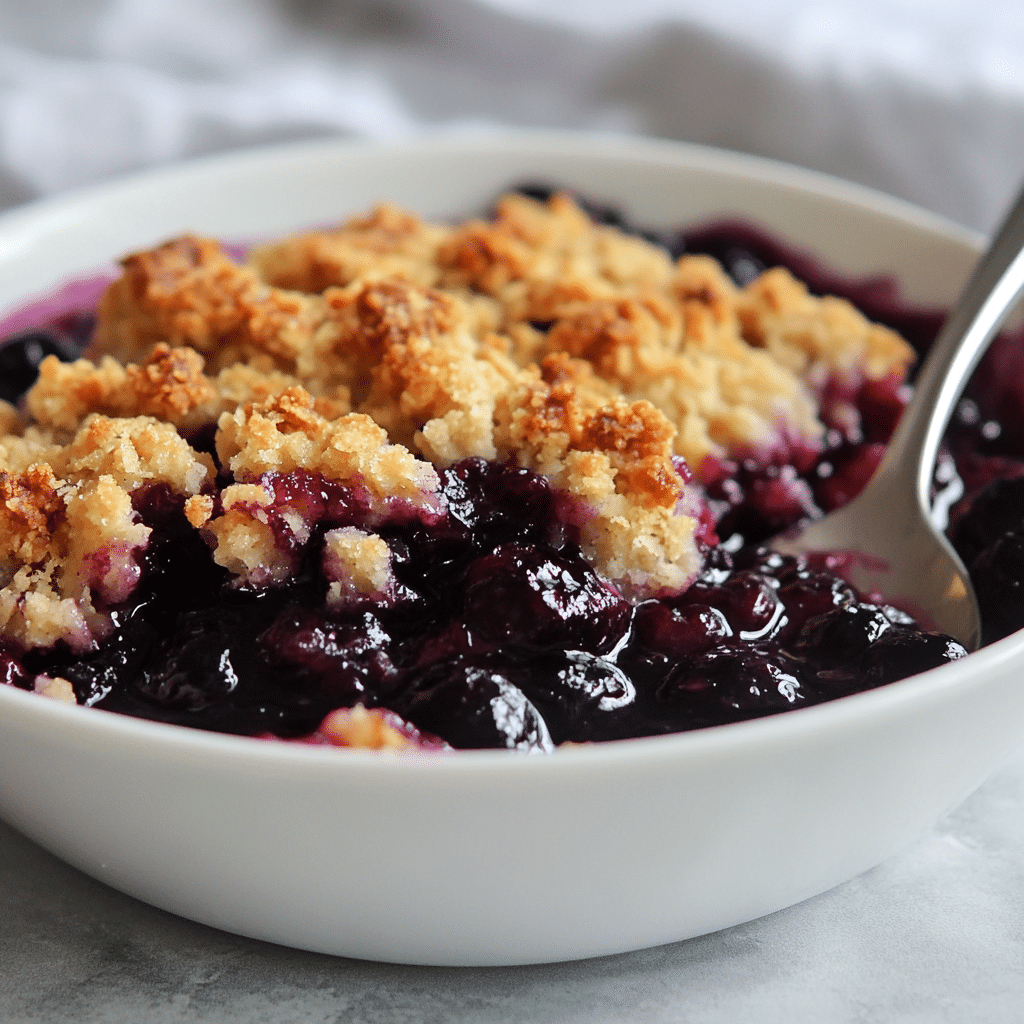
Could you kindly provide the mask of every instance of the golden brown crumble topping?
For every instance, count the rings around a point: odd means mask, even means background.
[[[679,456],[699,478],[706,457],[768,456],[789,438],[813,447],[823,435],[817,399],[828,382],[903,375],[913,353],[897,334],[868,322],[844,300],[815,298],[784,270],[771,270],[741,289],[707,256],[672,260],[658,247],[592,222],[569,197],[557,195],[544,204],[514,194],[500,201],[493,220],[439,226],[388,204],[330,230],[309,232],[257,249],[240,265],[215,241],[186,236],[129,256],[102,299],[89,357],[66,365],[48,357],[21,410],[0,404],[0,637],[19,646],[48,646],[60,639],[83,651],[110,627],[104,608],[131,591],[149,532],[131,506],[134,491],[161,482],[185,498],[185,516],[239,581],[262,587],[286,579],[296,566],[276,544],[267,513],[276,498],[265,475],[302,469],[361,487],[382,510],[396,498],[431,514],[444,514],[437,471],[470,456],[512,461],[548,476],[596,569],[634,599],[684,588],[700,568],[696,534],[702,498],[676,471]],[[323,556],[334,604],[389,592],[392,554],[381,538],[349,527],[326,535]],[[381,744],[392,745],[383,722],[360,719],[355,708],[336,719],[339,738],[371,729]],[[213,460],[188,442],[214,430],[217,458],[231,480],[218,489]],[[283,511],[296,537],[310,528],[298,510]],[[40,689],[63,700],[61,680],[49,680]]]
[[[90,355],[110,354],[123,363],[146,360],[154,345],[162,341],[173,347],[188,346],[204,355],[212,369],[218,370],[237,362],[254,362],[262,367],[291,371],[300,353],[308,349],[311,334],[323,319],[323,303],[317,298],[266,286],[252,268],[237,265],[218,242],[188,236],[168,242],[149,252],[135,254],[123,260],[123,276],[109,287],[100,303],[99,318]]]
[[[276,287],[310,293],[319,293],[332,286],[345,285],[357,279],[369,276],[379,278],[402,278],[424,286],[436,285],[439,275],[436,254],[438,246],[450,234],[448,229],[440,225],[427,224],[410,212],[389,204],[381,204],[364,217],[352,218],[335,230],[308,233],[257,249],[250,260],[264,279]]]
[[[657,290],[666,286],[673,273],[672,263],[661,249],[608,227],[596,226],[568,196],[556,195],[545,205],[515,194],[499,201],[493,221],[472,221],[455,230],[450,239],[441,246],[438,259],[443,268],[442,284],[465,286],[497,298],[505,314],[505,322],[554,319],[565,304],[581,300],[610,297],[629,291]]]
[[[816,298],[809,293],[806,286],[783,268],[773,268],[760,275],[741,294],[737,310],[746,340],[770,353],[774,359],[807,380],[818,382],[830,375],[864,375],[873,379],[904,371],[913,357],[906,342],[892,330],[870,322],[850,303],[834,297]]]
[[[87,420],[67,445],[51,447],[47,460],[0,472],[0,530],[4,553],[0,558],[0,636],[24,647],[48,647],[62,638],[75,650],[85,650],[109,629],[109,616],[97,608],[125,600],[138,581],[141,571],[136,556],[147,544],[150,529],[140,523],[131,503],[131,492],[142,483],[164,483],[181,493],[193,494],[210,484],[214,472],[211,457],[194,452],[172,426],[149,418],[115,419],[94,415]]]

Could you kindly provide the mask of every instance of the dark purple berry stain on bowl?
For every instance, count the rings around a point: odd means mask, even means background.
[[[223,732],[294,739],[311,737],[335,708],[386,708],[424,735],[458,748],[493,747],[546,752],[559,744],[655,735],[724,724],[808,706],[892,682],[963,656],[964,650],[947,637],[921,628],[895,609],[868,601],[831,571],[763,549],[762,541],[802,518],[827,512],[855,495],[876,466],[904,401],[897,387],[880,383],[843,397],[858,404],[863,430],[831,429],[823,452],[795,453],[786,465],[708,464],[704,483],[720,544],[706,547],[702,576],[681,594],[631,605],[589,566],[546,478],[517,466],[466,458],[440,473],[447,515],[392,517],[374,527],[392,551],[395,587],[385,600],[333,607],[324,601],[330,583],[319,555],[326,531],[368,522],[366,496],[305,470],[263,480],[275,501],[268,513],[276,541],[298,568],[287,584],[263,588],[233,587],[185,516],[182,498],[162,485],[139,488],[132,496],[137,515],[153,532],[141,562],[141,583],[128,600],[109,610],[114,631],[94,651],[74,652],[60,642],[49,649],[0,651],[0,681],[30,689],[38,676],[69,679],[79,703],[149,719]],[[981,597],[986,644],[1024,626],[1024,335],[1003,334],[981,365],[949,431],[935,490],[966,495],[953,509],[951,534]],[[632,228],[616,210],[583,203],[591,216],[681,253],[713,254],[740,285],[771,265],[787,266],[815,292],[845,296],[872,319],[894,327],[923,352],[941,324],[943,314],[907,308],[889,279],[849,282],[745,223],[724,222],[689,231],[657,233]],[[0,396],[14,402],[32,384],[42,357],[75,358],[87,344],[93,321],[87,312],[62,312],[34,330],[17,332],[0,347]],[[296,534],[280,509],[298,508],[313,530]]]

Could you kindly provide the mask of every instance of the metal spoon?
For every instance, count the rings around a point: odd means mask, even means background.
[[[848,505],[794,532],[774,538],[769,546],[782,553],[839,552],[851,555],[843,574],[865,594],[879,593],[889,602],[914,614],[924,624],[953,636],[970,651],[979,647],[981,628],[977,600],[964,565],[931,518],[929,496],[933,469],[941,437],[964,387],[987,346],[1024,291],[1024,196],[1022,192],[980,261],[921,367],[912,399],[900,419],[883,460],[862,493]]]

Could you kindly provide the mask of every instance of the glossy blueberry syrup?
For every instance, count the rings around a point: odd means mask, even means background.
[[[412,736],[461,748],[492,747],[547,751],[560,744],[653,735],[728,723],[810,705],[895,681],[964,655],[949,637],[922,629],[899,610],[865,600],[827,567],[769,553],[759,544],[779,529],[847,502],[871,475],[902,407],[903,395],[893,381],[833,397],[858,406],[864,426],[856,433],[834,423],[822,453],[793,448],[769,465],[725,462],[705,467],[705,485],[720,544],[709,535],[704,572],[684,594],[631,606],[590,568],[547,480],[525,469],[471,458],[441,473],[448,515],[431,519],[398,514],[376,528],[392,548],[395,583],[388,601],[328,608],[321,552],[325,530],[365,522],[365,496],[305,471],[265,480],[281,506],[299,507],[315,529],[306,541],[294,536],[282,515],[276,540],[298,568],[287,585],[260,589],[233,588],[183,514],[182,499],[161,486],[140,490],[133,499],[141,520],[153,528],[139,587],[113,614],[114,632],[96,651],[0,651],[0,681],[30,689],[38,673],[70,679],[79,702],[141,717],[231,733],[310,739],[331,710],[359,705],[384,709]],[[970,568],[981,597],[986,643],[1024,627],[1024,336],[1003,335],[979,369],[950,429],[935,489],[967,494],[953,510],[951,536]],[[690,232],[642,233],[677,255],[684,251],[714,254],[741,285],[766,266],[785,264],[816,292],[842,295],[925,350],[943,315],[905,308],[890,280],[846,281],[746,224],[722,223]],[[29,387],[42,354],[73,358],[89,338],[89,315],[65,313],[37,330],[10,338],[0,350],[0,379],[11,401]],[[589,205],[596,219],[632,230],[616,211]]]

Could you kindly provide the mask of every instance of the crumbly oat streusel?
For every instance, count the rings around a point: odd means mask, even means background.
[[[276,542],[266,512],[274,500],[264,476],[302,469],[360,486],[381,509],[397,499],[426,515],[443,515],[436,472],[470,456],[513,461],[549,477],[595,568],[631,599],[685,588],[700,568],[701,494],[679,470],[682,458],[699,482],[706,459],[781,458],[794,443],[814,449],[824,433],[817,400],[830,380],[903,376],[913,353],[895,333],[869,323],[846,301],[814,298],[784,270],[771,270],[741,290],[707,257],[670,258],[650,243],[595,224],[565,195],[541,203],[514,194],[500,201],[494,220],[432,225],[394,206],[382,206],[331,231],[307,233],[258,249],[240,265],[216,241],[185,236],[123,260],[123,275],[104,294],[89,357],[67,365],[48,357],[21,411],[0,407],[0,580],[0,638],[21,647],[47,647],[60,639],[83,651],[109,630],[108,608],[131,591],[149,532],[132,509],[132,494],[144,484],[162,482],[186,497],[185,515],[239,582],[261,587],[284,580],[295,567]],[[348,528],[327,534],[324,555],[335,603],[389,588],[390,554],[380,538]],[[212,429],[223,477],[195,438]],[[301,511],[288,526],[301,536]]]

